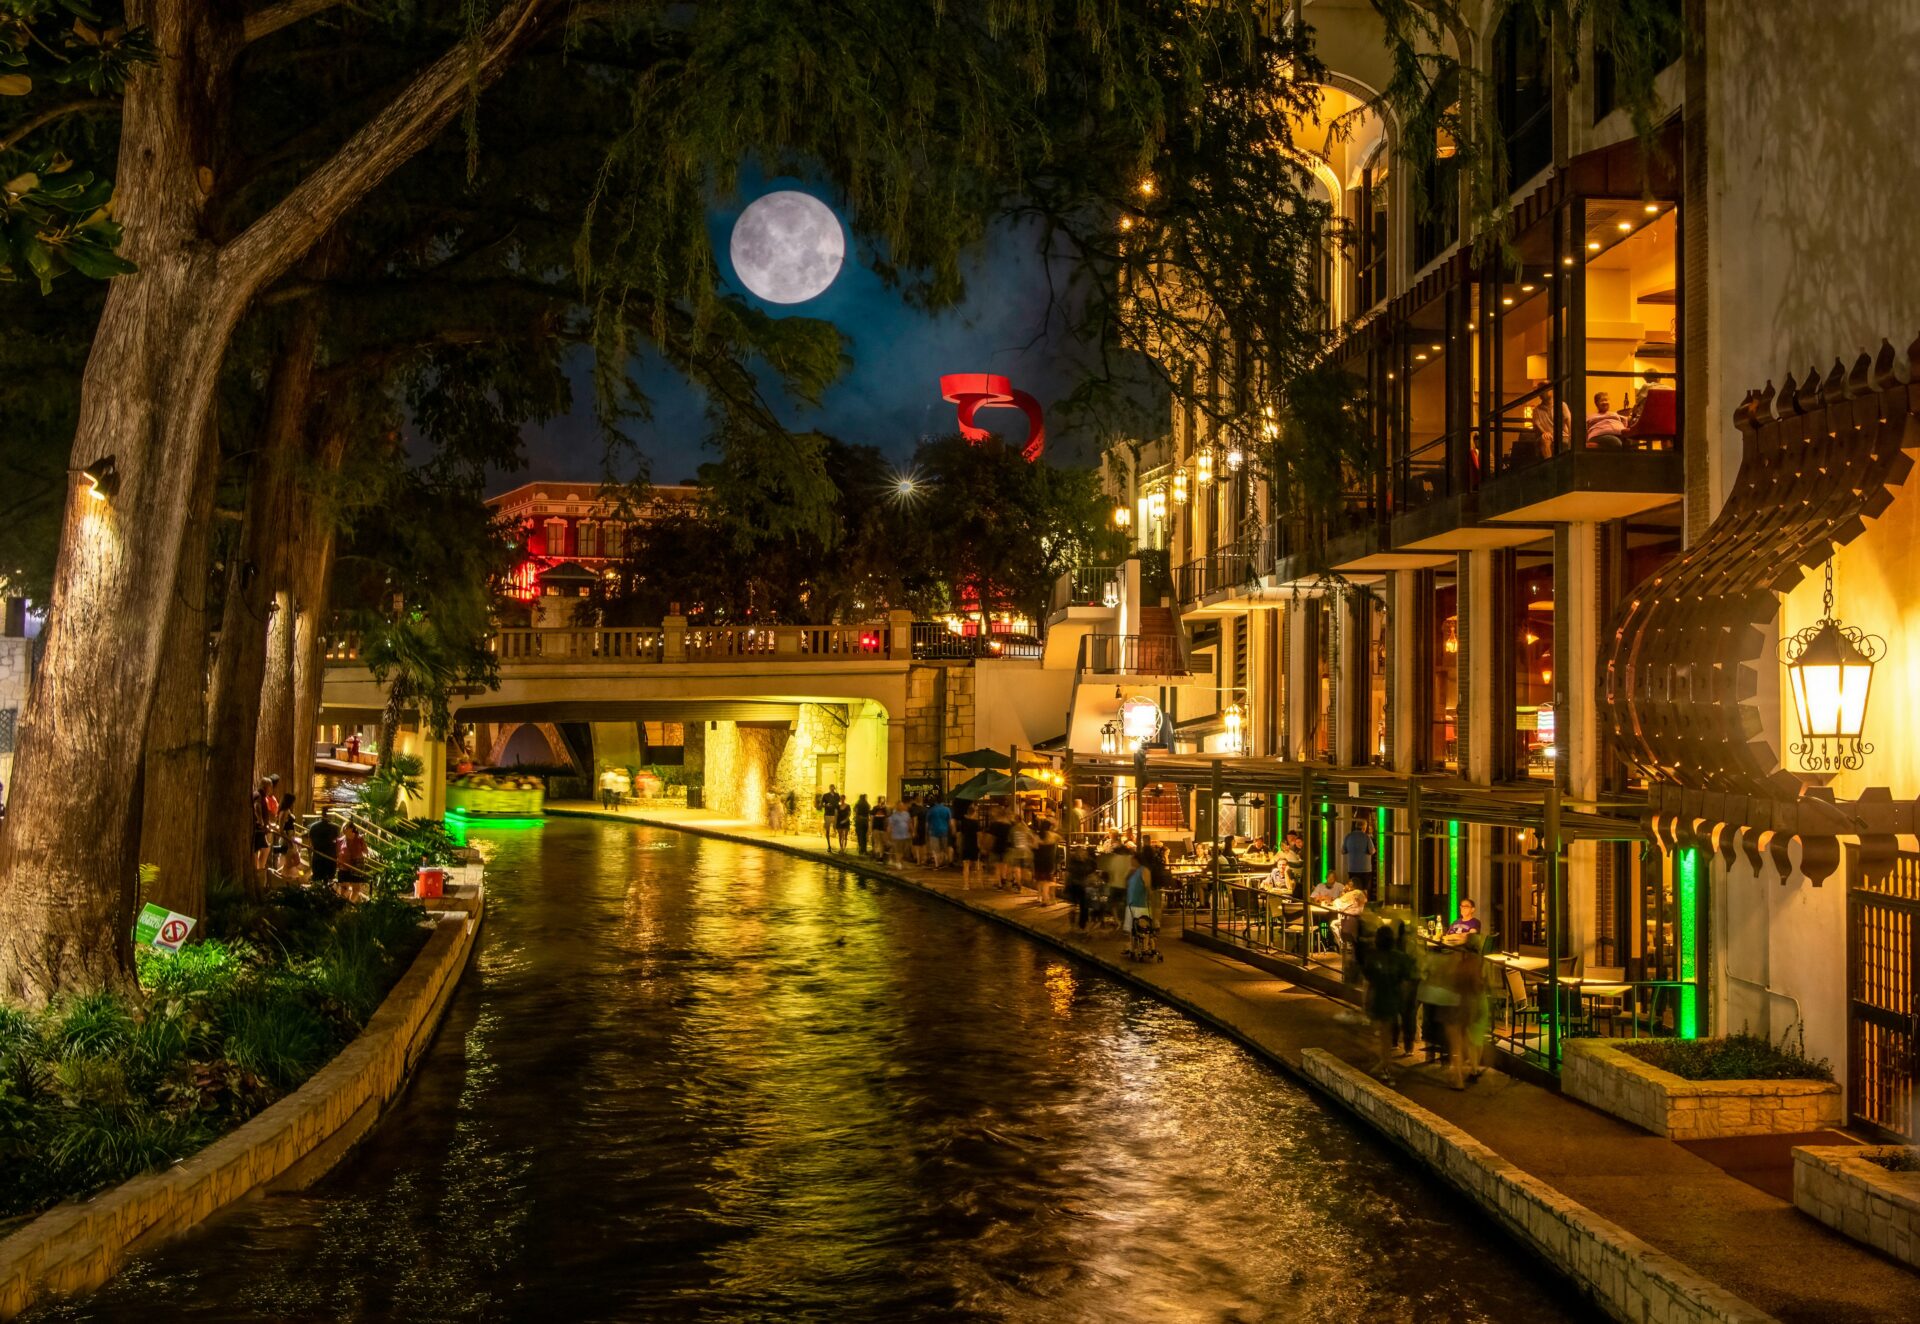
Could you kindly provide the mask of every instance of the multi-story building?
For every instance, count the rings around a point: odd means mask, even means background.
[[[1312,785],[1317,805],[1270,793],[1221,825],[1257,837],[1305,824],[1324,867],[1335,867],[1351,804],[1379,834],[1387,897],[1433,915],[1471,895],[1501,946],[1634,985],[1631,1019],[1684,1033],[1804,1030],[1807,1049],[1844,1067],[1854,1116],[1911,1136],[1920,862],[1910,851],[1920,757],[1903,746],[1912,686],[1880,679],[1872,691],[1873,750],[1839,774],[1807,770],[1777,641],[1818,618],[1822,563],[1836,570],[1835,616],[1887,638],[1882,672],[1917,666],[1920,632],[1903,631],[1916,516],[1906,490],[1910,372],[1902,345],[1920,326],[1920,294],[1884,183],[1920,178],[1920,154],[1889,98],[1845,92],[1920,32],[1912,10],[1837,13],[1810,0],[1752,10],[1678,3],[1687,32],[1656,84],[1671,111],[1648,144],[1615,102],[1610,53],[1585,29],[1569,69],[1531,4],[1470,4],[1448,52],[1488,81],[1509,162],[1508,244],[1476,245],[1451,143],[1405,144],[1369,104],[1390,73],[1374,6],[1312,0],[1296,7],[1329,70],[1320,117],[1298,133],[1349,241],[1329,244],[1321,277],[1335,327],[1330,353],[1352,373],[1367,421],[1367,462],[1348,468],[1341,500],[1311,511],[1282,508],[1237,440],[1261,431],[1177,410],[1167,439],[1111,457],[1107,479],[1140,546],[1170,550],[1171,594],[1199,683],[1171,693],[1172,749],[1160,759],[1197,787],[1207,754],[1248,785]],[[1472,808],[1444,821],[1419,811],[1422,796]]]
[[[518,531],[521,555],[513,576],[514,596],[537,606],[545,599],[583,596],[594,580],[624,555],[627,532],[634,522],[697,502],[700,489],[691,483],[651,486],[638,508],[612,497],[603,483],[589,482],[528,482],[486,499],[499,521]]]

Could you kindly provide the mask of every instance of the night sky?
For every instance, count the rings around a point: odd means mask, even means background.
[[[806,303],[784,305],[761,302],[737,281],[728,258],[728,237],[738,212],[757,197],[780,189],[801,189],[835,206],[832,192],[808,181],[743,175],[739,195],[711,211],[710,228],[718,264],[729,289],[776,316],[811,316],[833,321],[848,338],[851,366],[814,409],[773,392],[788,427],[823,431],[847,441],[873,445],[904,462],[920,437],[955,431],[955,407],[939,398],[938,377],[951,372],[1000,372],[1050,407],[1073,389],[1080,354],[1058,309],[1048,318],[1047,264],[1035,230],[999,225],[966,265],[968,295],[962,304],[935,315],[912,307],[882,283],[849,233],[848,262],[825,293]],[[701,394],[663,364],[642,358],[632,370],[653,404],[654,419],[629,429],[651,464],[653,482],[689,479],[712,453],[705,445],[708,428]],[[526,430],[529,468],[517,478],[592,479],[602,475],[603,458],[588,413],[591,408],[584,361],[576,377],[574,414]],[[980,422],[1020,442],[1026,425],[1016,410],[983,412]],[[1050,437],[1049,456],[1060,463],[1077,458],[1070,441]]]

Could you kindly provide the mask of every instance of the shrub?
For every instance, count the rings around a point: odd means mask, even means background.
[[[171,957],[147,950],[135,954],[139,994],[101,993],[68,999],[38,1012],[0,1005],[0,1219],[28,1212],[181,1159],[299,1085],[358,1033],[425,940],[420,907],[394,897],[353,906],[326,892],[291,888],[251,901],[236,888],[210,887],[208,936]]]
[[[1722,1038],[1698,1040],[1652,1039],[1623,1046],[1623,1050],[1659,1068],[1689,1080],[1833,1080],[1832,1064],[1826,1059],[1811,1059],[1804,1051],[1804,1033],[1797,1026],[1789,1029],[1779,1045],[1745,1031]]]

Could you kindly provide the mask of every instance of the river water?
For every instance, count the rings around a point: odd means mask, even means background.
[[[773,853],[641,827],[558,820],[494,833],[488,919],[474,963],[405,1099],[337,1170],[309,1192],[253,1200],[129,1268],[94,1296],[41,1310],[37,1319],[844,1319],[1241,1321],[1548,1320],[1569,1318],[1564,1284],[1379,1144],[1244,1051],[1179,1014],[1015,934],[916,894]]]

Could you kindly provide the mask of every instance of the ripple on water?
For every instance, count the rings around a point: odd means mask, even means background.
[[[536,831],[499,834],[481,950],[406,1098],[342,1167],[308,1193],[252,1201],[129,1269],[91,1299],[42,1309],[42,1319],[840,1319],[1286,1321],[1565,1319],[1564,1288],[1459,1204],[1248,1054],[1157,1003],[999,928],[822,865],[644,828],[557,820]]]

